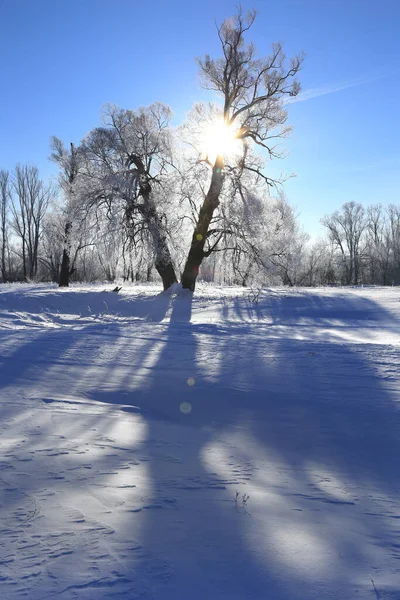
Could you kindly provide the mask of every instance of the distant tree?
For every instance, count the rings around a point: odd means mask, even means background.
[[[293,208],[286,199],[285,195],[281,192],[275,202],[274,209],[274,230],[268,237],[269,260],[275,267],[275,271],[280,277],[284,285],[294,286],[295,285],[304,285],[307,273],[304,269],[304,260],[306,252],[306,244],[309,237],[302,229],[299,224],[297,216]]]
[[[51,185],[46,185],[40,178],[37,167],[28,165],[17,165],[13,180],[13,198],[11,204],[11,211],[13,218],[12,224],[15,232],[21,241],[21,251],[23,274],[24,279],[33,278],[37,275],[39,251],[39,244],[43,229],[43,222],[49,202],[55,192]]]
[[[11,179],[7,170],[0,170],[0,235],[1,243],[0,270],[3,282],[7,282],[7,259],[8,237],[8,218],[7,220],[11,196]]]
[[[42,266],[46,270],[47,274],[51,281],[59,283],[61,262],[63,249],[63,239],[62,214],[60,210],[54,210],[47,213],[44,223],[42,239],[42,250],[40,258],[40,262]]]
[[[393,283],[400,284],[400,207],[392,204],[387,208],[388,228],[388,241],[390,248],[392,267],[392,279]]]
[[[263,160],[251,152],[251,144],[265,152],[269,158],[280,156],[274,142],[287,135],[290,129],[286,124],[287,114],[285,107],[286,99],[296,96],[301,88],[295,78],[301,67],[302,56],[293,58],[288,66],[281,44],[274,44],[270,57],[257,58],[254,45],[245,43],[245,35],[255,21],[255,12],[251,11],[245,16],[240,8],[235,17],[226,20],[217,30],[222,49],[222,57],[214,60],[207,55],[198,61],[205,87],[222,95],[222,107],[216,114],[211,151],[202,158],[211,171],[211,178],[204,192],[203,200],[197,214],[189,251],[182,276],[182,287],[193,291],[202,260],[216,250],[224,234],[220,227],[210,226],[220,205],[221,198],[228,179],[236,180],[236,186],[240,187],[243,174],[249,172],[270,185],[276,183],[263,173]],[[235,141],[241,141],[241,150],[236,157],[228,157],[230,145]]]
[[[55,136],[51,138],[51,159],[59,166],[59,181],[66,200],[63,215],[63,226],[62,255],[59,276],[59,287],[69,287],[70,279],[75,270],[75,263],[79,250],[83,248],[83,243],[78,244],[75,252],[74,261],[71,256],[73,241],[73,229],[75,223],[75,228],[79,230],[85,216],[79,203],[76,192],[77,183],[79,172],[82,167],[82,153],[80,148],[71,143],[68,150],[61,141]]]
[[[297,285],[302,285],[312,287],[323,285],[331,285],[336,283],[337,275],[336,271],[335,252],[331,242],[326,238],[321,238],[304,247],[300,257],[301,263],[300,274],[297,278]]]
[[[337,211],[330,215],[324,217],[321,221],[324,226],[328,229],[330,239],[335,244],[341,255],[344,272],[344,283],[348,285],[352,284],[357,285],[359,281],[362,254],[361,249],[361,243],[363,234],[367,226],[367,221],[364,207],[360,203],[348,202],[343,204],[341,212]]]
[[[373,205],[366,208],[365,249],[364,255],[365,269],[365,277],[369,283],[386,285],[390,283],[390,266],[391,258],[390,235],[388,223],[387,212],[383,209],[381,205]]]

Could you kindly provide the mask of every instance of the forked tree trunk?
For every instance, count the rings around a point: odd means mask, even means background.
[[[210,224],[215,210],[219,204],[219,197],[222,189],[224,177],[223,172],[224,163],[222,157],[218,156],[213,168],[211,180],[209,189],[200,210],[198,220],[193,234],[190,248],[182,276],[182,288],[194,291],[200,266],[203,260],[208,254],[204,249]]]
[[[150,218],[149,226],[151,234],[152,235],[155,249],[155,267],[162,280],[164,290],[166,290],[178,281],[175,272],[167,242],[166,236],[162,229],[162,225],[158,216],[154,210],[153,214]]]
[[[168,245],[166,235],[164,232],[163,226],[151,196],[151,186],[144,184],[141,189],[141,194],[144,204],[143,203],[142,215],[146,220],[152,239],[155,252],[155,267],[162,280],[164,290],[166,290],[178,281],[176,275]]]
[[[141,178],[140,185],[140,195],[143,200],[143,205],[137,207],[146,223],[152,238],[153,246],[155,253],[155,267],[162,280],[164,290],[166,290],[178,281],[175,272],[162,221],[157,211],[152,195],[152,190],[149,173],[146,169],[142,159],[138,156],[133,154],[129,157],[130,164],[134,164]]]

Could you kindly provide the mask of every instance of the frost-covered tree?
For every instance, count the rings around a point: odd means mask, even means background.
[[[64,197],[64,205],[63,210],[59,212],[59,224],[62,230],[62,234],[58,236],[62,252],[58,278],[60,287],[68,287],[71,275],[75,272],[76,261],[79,253],[88,241],[83,239],[87,226],[88,215],[86,209],[79,196],[79,183],[83,168],[83,156],[81,148],[71,143],[69,148],[65,147],[61,140],[56,137],[51,138],[51,159],[59,166],[59,181]],[[56,230],[54,220],[51,224],[52,241],[54,241]]]
[[[142,240],[146,243],[150,242],[154,258],[154,265],[162,280],[165,290],[177,281],[168,239],[168,206],[171,196],[171,171],[172,155],[171,136],[169,128],[171,110],[159,102],[137,111],[126,110],[113,106],[106,107],[104,118],[105,126],[93,129],[82,142],[82,148],[85,158],[85,166],[82,189],[83,198],[87,206],[100,208],[115,219],[119,216],[133,245]]]
[[[297,215],[282,192],[271,196],[268,188],[248,179],[245,188],[241,186],[238,191],[227,185],[223,193],[229,190],[229,202],[221,202],[219,217],[211,224],[214,231],[218,228],[222,232],[218,237],[218,249],[212,250],[209,260],[202,265],[201,277],[211,281],[245,286],[254,285],[285,283],[289,285],[298,285],[302,283],[304,249],[308,237],[302,230],[299,224]]]
[[[270,239],[268,243],[271,262],[275,267],[284,284],[290,286],[303,284],[305,277],[304,263],[306,254],[306,244],[309,237],[302,229],[299,224],[297,216],[294,209],[289,203],[283,193],[280,193],[275,203],[273,208],[275,215],[273,220],[274,226],[274,234],[270,236]]]
[[[198,61],[205,87],[222,96],[222,105],[214,111],[213,119],[207,119],[207,107],[197,107],[192,118],[203,130],[197,141],[194,136],[192,142],[201,152],[203,161],[209,170],[209,179],[203,187],[204,195],[197,215],[188,255],[182,277],[182,286],[193,291],[202,260],[216,249],[223,233],[212,225],[221,211],[221,200],[229,179],[236,180],[236,187],[240,186],[243,174],[249,172],[270,185],[275,182],[263,172],[264,159],[251,151],[255,146],[270,158],[279,157],[275,142],[285,136],[291,130],[287,125],[286,99],[297,95],[300,88],[296,78],[302,62],[302,57],[295,57],[288,64],[281,44],[273,44],[271,56],[258,58],[253,44],[245,43],[245,35],[254,23],[256,13],[252,11],[245,16],[240,8],[236,16],[227,20],[217,29],[223,55],[215,60],[207,55]]]
[[[362,253],[361,243],[363,238],[363,234],[367,225],[367,221],[364,207],[360,203],[348,202],[342,205],[342,211],[336,211],[332,214],[324,217],[321,221],[323,225],[327,228],[331,240],[340,252],[342,259],[342,264],[344,272],[344,281],[347,285],[352,284],[358,285],[360,273]]]

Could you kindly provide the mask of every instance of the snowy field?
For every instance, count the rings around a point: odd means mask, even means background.
[[[73,287],[63,291],[52,285],[0,285],[0,600],[90,599],[159,600],[400,600],[400,289],[265,289],[253,303],[251,290],[199,286],[193,298],[176,291],[160,293],[158,286],[126,286],[116,295],[110,285]]]

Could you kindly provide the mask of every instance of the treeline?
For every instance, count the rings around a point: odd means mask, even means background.
[[[148,225],[134,210],[142,211],[142,206],[136,207],[105,191],[102,173],[100,187],[92,171],[85,182],[81,181],[72,194],[65,194],[66,189],[71,192],[70,164],[75,148],[65,149],[58,140],[53,139],[53,154],[63,161],[65,168],[59,188],[48,185],[40,178],[37,167],[19,165],[14,172],[0,171],[1,243],[0,280],[4,282],[21,281],[49,281],[61,283],[67,276],[67,281],[160,281],[156,266],[157,252]],[[220,247],[211,252],[202,266],[199,276],[201,280],[226,284],[250,285],[258,281],[288,282],[289,273],[296,270],[297,261],[307,237],[301,230],[294,211],[284,196],[271,197],[261,188],[258,195],[248,195],[245,202],[229,202],[218,222]],[[187,205],[192,204],[195,212],[195,198],[189,195],[191,183],[178,173],[169,173],[168,193],[164,184],[162,195],[155,195],[158,214],[162,214],[162,228],[166,244],[174,250],[169,258],[178,274],[183,270],[190,241],[192,223],[196,216],[191,217]],[[116,183],[112,178],[111,186],[115,187]]]
[[[386,207],[376,204],[365,207],[359,203],[346,202],[341,209],[321,219],[327,234],[312,245],[303,246],[295,269],[288,273],[287,283],[294,285],[312,286],[325,285],[400,285],[400,206],[392,204]]]
[[[352,202],[345,203],[341,209],[321,219],[327,234],[312,244],[301,228],[295,212],[282,194],[278,199],[271,196],[253,197],[245,211],[235,217],[229,216],[230,226],[237,234],[225,234],[226,239],[219,252],[213,252],[201,268],[200,280],[230,285],[291,285],[302,286],[371,284],[376,285],[400,285],[400,206],[363,205]],[[42,180],[36,166],[18,165],[12,174],[0,169],[0,278],[2,282],[31,280],[60,282],[62,267],[68,257],[66,268],[72,281],[159,281],[155,267],[156,255],[146,227],[136,221],[134,236],[128,229],[130,216],[122,206],[114,211],[107,201],[91,210],[84,204],[68,204],[62,188],[47,184]],[[178,211],[181,198],[175,197],[175,207],[172,193],[164,210],[165,228],[168,236],[184,240],[182,247],[176,246],[172,260],[178,272],[183,266],[185,258],[184,245],[189,243],[189,228],[185,231],[185,215]],[[57,147],[65,160],[65,150],[57,140],[53,140],[53,152]],[[64,183],[70,185],[70,178],[65,176]]]

